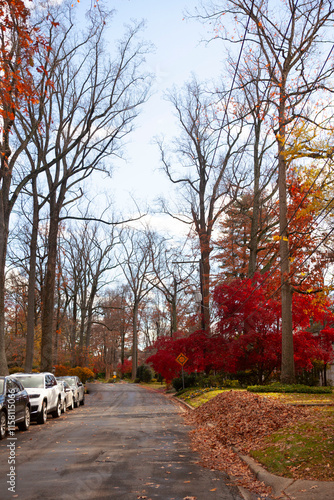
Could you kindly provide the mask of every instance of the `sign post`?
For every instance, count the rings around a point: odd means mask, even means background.
[[[184,385],[184,372],[183,367],[188,360],[188,358],[182,353],[180,353],[178,357],[176,359],[177,362],[181,365],[182,369],[182,381],[183,389],[185,388]]]

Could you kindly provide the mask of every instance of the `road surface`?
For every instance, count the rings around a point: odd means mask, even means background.
[[[67,413],[57,419],[50,417],[45,425],[31,424],[28,432],[15,432],[15,438],[9,437],[0,442],[0,500],[15,498],[23,500],[135,500],[139,499],[182,500],[241,500],[238,491],[227,486],[228,480],[222,473],[202,468],[198,463],[198,456],[191,450],[188,434],[190,428],[184,423],[180,406],[163,395],[134,384],[91,384],[85,405]]]

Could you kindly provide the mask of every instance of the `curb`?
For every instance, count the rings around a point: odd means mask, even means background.
[[[233,447],[233,451],[239,456],[239,458],[247,464],[249,468],[258,480],[265,483],[266,485],[271,487],[274,496],[283,500],[287,500],[291,497],[286,496],[285,491],[291,484],[295,482],[293,479],[286,478],[272,474],[267,471],[255,461],[255,460],[248,456],[240,454],[237,449]]]
[[[189,409],[194,410],[195,408],[191,406],[191,405],[186,402],[182,400],[177,398],[177,396],[173,395],[172,396],[175,402],[179,403],[184,406],[188,408]]]
[[[275,475],[270,473],[261,466],[253,459],[251,457],[240,454],[237,449],[232,448],[238,455],[249,467],[256,477],[256,478],[272,488],[273,495],[278,498],[284,500],[296,499],[315,500],[332,500],[334,497],[334,482],[296,479],[298,480]]]

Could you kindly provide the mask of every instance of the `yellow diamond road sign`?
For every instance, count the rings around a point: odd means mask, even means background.
[[[176,359],[177,362],[182,366],[186,365],[185,364],[188,360],[188,359],[182,352]]]

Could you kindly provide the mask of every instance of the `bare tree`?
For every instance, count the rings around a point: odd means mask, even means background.
[[[124,277],[131,293],[132,321],[132,378],[135,379],[138,365],[138,328],[139,308],[141,303],[148,295],[154,287],[152,283],[152,255],[156,255],[155,235],[150,230],[140,231],[131,229],[127,229],[122,232],[120,239],[122,251],[117,259],[123,271]]]
[[[50,7],[49,18],[53,20],[49,33],[49,44],[52,48],[47,61],[40,61],[48,66],[49,76],[54,84],[46,90],[48,98],[44,105],[29,106],[29,116],[21,115],[20,125],[16,131],[18,138],[33,135],[27,149],[34,152],[38,165],[38,173],[45,172],[47,191],[45,195],[49,208],[48,257],[43,292],[41,369],[49,371],[52,367],[52,345],[55,291],[55,276],[57,249],[57,234],[63,208],[77,199],[82,194],[78,185],[83,182],[96,170],[111,171],[106,161],[119,152],[121,141],[125,135],[131,131],[133,119],[137,116],[139,107],[146,99],[148,87],[147,75],[139,72],[147,46],[137,40],[141,26],[130,27],[122,40],[117,44],[114,62],[108,59],[103,37],[110,15],[101,9],[96,9],[91,13],[85,30],[77,29],[70,4],[67,9],[63,5]],[[42,125],[31,134],[31,123],[36,123],[40,114],[42,118]]]
[[[118,332],[118,338],[119,340],[118,345],[120,352],[120,363],[123,364],[125,359],[126,339],[130,336],[132,323],[131,318],[130,291],[128,285],[123,285],[113,290],[109,291],[100,305],[102,309],[104,317],[103,322],[108,325],[109,325],[108,330]]]
[[[113,250],[116,243],[115,228],[105,234],[96,223],[91,227],[85,222],[81,228],[66,230],[64,236],[67,274],[70,279],[72,316],[73,326],[71,339],[72,361],[79,356],[84,362],[86,353],[90,349],[92,325],[94,321],[94,314],[98,305],[96,301],[102,289],[108,285],[112,279],[111,270],[115,268],[116,264],[113,258]],[[76,354],[77,329],[79,329],[78,336],[78,351]]]
[[[180,138],[176,139],[174,152],[176,156],[173,162],[167,153],[167,149],[162,142],[159,143],[163,167],[170,181],[180,186],[184,202],[172,213],[171,209],[165,206],[164,209],[173,216],[192,226],[198,238],[201,257],[200,261],[202,297],[202,329],[210,331],[210,261],[212,232],[216,223],[227,208],[234,200],[243,180],[243,174],[237,175],[235,168],[237,164],[235,160],[240,150],[238,143],[242,129],[242,122],[238,114],[225,122],[223,128],[218,118],[216,105],[212,101],[212,97],[194,80],[186,86],[184,95],[178,95],[176,91],[170,92],[168,97],[174,106],[179,121],[181,132]],[[224,106],[222,98],[219,103],[220,108]],[[183,170],[180,174],[180,164]],[[225,115],[229,118],[229,112]]]
[[[178,330],[179,321],[179,308],[184,301],[185,293],[195,292],[198,287],[194,281],[193,277],[197,270],[198,266],[196,262],[190,258],[185,262],[185,253],[180,251],[178,248],[168,247],[168,240],[162,239],[160,243],[160,249],[156,254],[156,256],[152,255],[152,266],[154,274],[152,279],[152,283],[156,289],[160,291],[164,297],[168,305],[170,321],[170,336]],[[181,308],[184,314],[184,307]]]

